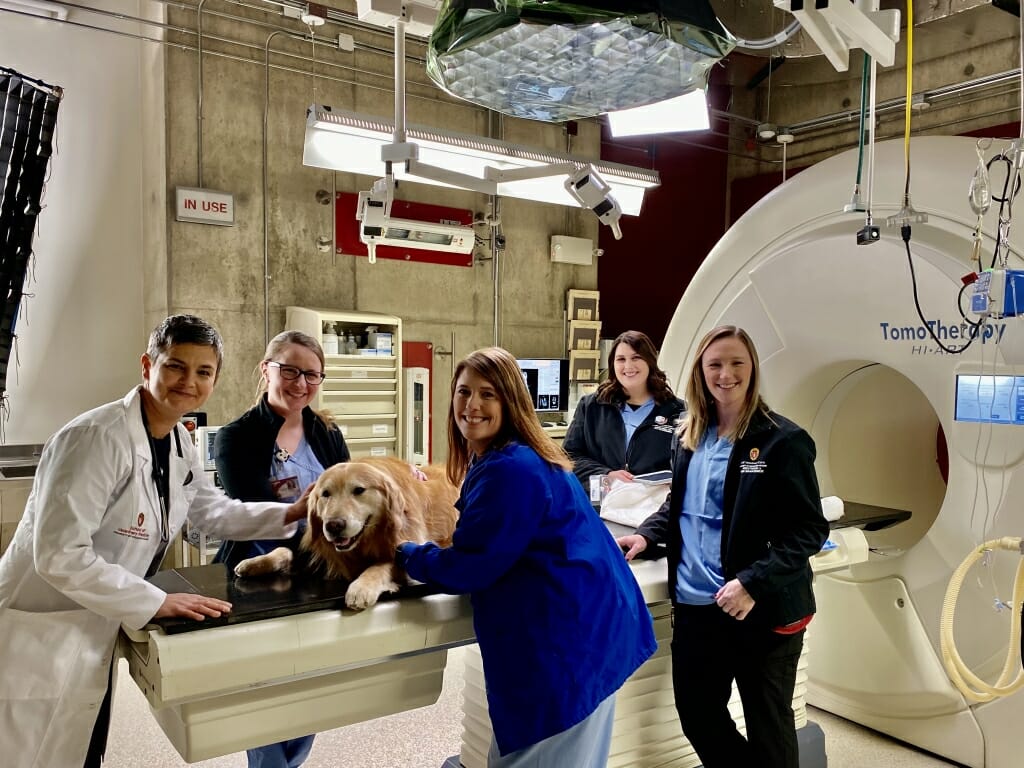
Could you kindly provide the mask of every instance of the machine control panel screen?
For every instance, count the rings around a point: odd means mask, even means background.
[[[569,361],[565,359],[518,359],[517,362],[522,373],[531,397],[536,412],[558,412],[567,410],[569,376],[568,371]]]
[[[956,379],[955,421],[1004,424],[1024,425],[1024,376],[998,375],[976,375],[958,374]]]

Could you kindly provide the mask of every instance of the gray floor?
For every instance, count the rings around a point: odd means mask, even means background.
[[[319,734],[305,768],[439,768],[447,758],[460,752],[462,674],[446,674],[443,692],[436,705]],[[126,663],[121,661],[106,768],[179,768],[186,765],[166,739],[149,712],[147,704],[127,673]],[[938,768],[955,765],[820,710],[808,707],[808,718],[818,723],[825,733],[829,768],[864,768],[869,765],[889,768]],[[206,768],[246,768],[245,754],[235,754],[192,764]],[[461,671],[461,663],[448,665]]]

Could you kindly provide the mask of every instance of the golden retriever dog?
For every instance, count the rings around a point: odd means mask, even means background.
[[[408,463],[392,457],[362,459],[335,465],[325,470],[315,484],[308,498],[308,524],[300,544],[297,563],[291,548],[280,547],[268,554],[247,559],[235,566],[236,576],[248,577],[306,568],[323,573],[326,578],[350,581],[345,600],[349,608],[360,610],[373,606],[383,592],[396,592],[407,580],[405,573],[393,563],[397,544],[406,541],[422,542],[433,541],[442,546],[450,545],[458,514],[454,506],[459,492],[447,480],[443,466],[429,466],[422,468],[427,480],[419,480]]]

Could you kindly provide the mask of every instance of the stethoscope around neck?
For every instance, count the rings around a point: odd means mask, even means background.
[[[145,410],[144,402],[140,397],[140,402],[143,426],[151,452],[152,471],[151,475],[156,488],[158,501],[160,509],[160,539],[162,544],[168,544],[169,538],[170,479],[169,474],[169,462],[167,476],[159,459],[159,449],[156,440],[150,432],[148,420]],[[178,458],[183,458],[180,436],[176,424],[171,431],[174,436]]]

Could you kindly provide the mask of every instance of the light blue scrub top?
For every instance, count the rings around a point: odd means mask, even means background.
[[[625,429],[625,445],[627,449],[630,441],[638,426],[641,425],[653,410],[655,403],[654,399],[651,398],[643,404],[635,408],[627,403],[623,403],[621,407],[621,413]]]
[[[677,571],[676,602],[689,605],[706,605],[714,602],[714,596],[724,584],[721,561],[721,542],[723,519],[724,481],[733,444],[727,437],[717,437],[717,425],[712,424],[692,457],[687,470],[686,486],[679,523],[682,540],[682,555]]]
[[[295,490],[288,492],[274,488],[278,501],[289,503],[296,501],[308,485],[315,482],[324,469],[303,436],[296,451],[285,460],[279,459],[279,448],[275,445],[275,454],[271,461],[270,478],[272,485],[277,481],[295,477]],[[250,542],[247,557],[268,554],[284,543],[280,540],[259,540]],[[302,531],[306,525],[306,519],[298,522],[298,531]]]

